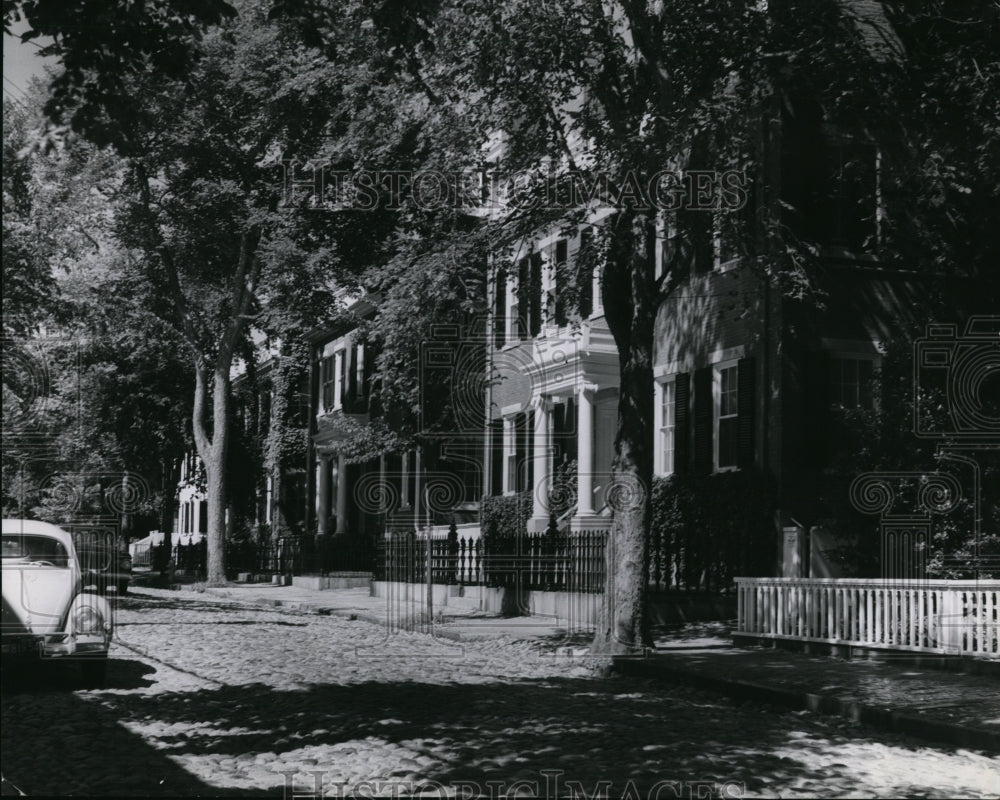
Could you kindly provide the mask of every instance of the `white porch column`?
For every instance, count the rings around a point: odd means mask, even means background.
[[[345,455],[340,454],[338,458],[336,499],[336,533],[341,534],[346,533],[347,499],[347,485],[346,474],[347,468]]]
[[[502,489],[504,494],[513,494],[516,490],[516,475],[513,475],[510,466],[513,462],[516,455],[515,424],[515,417],[503,417],[503,436],[502,451],[503,455],[501,468],[502,472]]]
[[[550,465],[551,457],[549,443],[551,401],[543,396],[539,395],[534,405],[533,456],[533,484],[532,488],[533,504],[533,512],[530,528],[534,530],[543,530],[547,527],[549,516],[548,493],[550,489]]]
[[[593,399],[595,387],[591,384],[584,384],[578,389],[577,416],[578,482],[577,491],[577,516],[594,515],[593,498],[594,444]]]
[[[317,535],[322,536],[328,533],[329,504],[330,494],[330,457],[320,455],[317,460],[316,504],[317,524]]]

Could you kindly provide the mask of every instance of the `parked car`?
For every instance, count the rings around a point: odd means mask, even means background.
[[[132,577],[132,559],[130,555],[127,551],[121,550],[118,553],[117,563],[118,569],[116,576],[117,591],[119,595],[126,594]]]
[[[105,593],[112,588],[120,595],[126,593],[132,572],[132,560],[127,551],[122,550],[113,531],[105,527],[71,524],[66,527],[72,535],[81,564],[84,586],[91,586],[101,593]]]
[[[87,589],[82,566],[72,535],[61,527],[38,521],[5,519],[2,523],[2,625],[0,629],[3,659],[75,660],[79,662],[85,684],[89,686],[103,686],[107,667],[107,659],[113,628],[112,610],[108,602],[100,593]]]

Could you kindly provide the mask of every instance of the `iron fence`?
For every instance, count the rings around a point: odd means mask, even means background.
[[[572,533],[522,533],[514,536],[485,538],[458,537],[420,538],[413,531],[389,533],[380,543],[375,572],[376,580],[416,583],[430,582],[440,584],[483,585],[497,587],[517,586],[521,589],[599,593],[604,591],[605,553],[608,531],[597,530]]]

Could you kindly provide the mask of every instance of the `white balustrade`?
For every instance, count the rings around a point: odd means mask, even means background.
[[[777,638],[913,651],[984,656],[1000,658],[1000,580],[810,579],[784,578],[737,578],[738,604],[738,632],[766,638]]]

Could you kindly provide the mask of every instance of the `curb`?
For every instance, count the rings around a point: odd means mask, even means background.
[[[302,613],[325,616],[335,616],[352,620],[360,619],[378,624],[383,621],[381,617],[362,609],[345,609],[326,606],[300,601],[290,601],[261,597],[242,597],[225,589],[212,587],[205,587],[203,593],[265,607],[278,608]]]
[[[203,593],[230,599],[236,599],[249,604],[265,607],[323,616],[335,616],[353,621],[360,620],[382,626],[386,621],[384,616],[362,609],[348,609],[325,606],[301,601],[290,601],[261,597],[240,597],[223,588],[205,587]],[[438,624],[434,626],[433,637],[464,643],[480,641],[485,637],[469,636],[458,631],[448,630],[445,626]]]
[[[1000,732],[956,724],[828,695],[775,687],[750,681],[724,678],[669,666],[658,659],[639,659],[618,657],[613,660],[614,668],[620,674],[682,684],[719,692],[735,699],[760,701],[797,710],[805,710],[844,717],[852,721],[864,723],[885,731],[904,734],[961,747],[1000,753]]]

